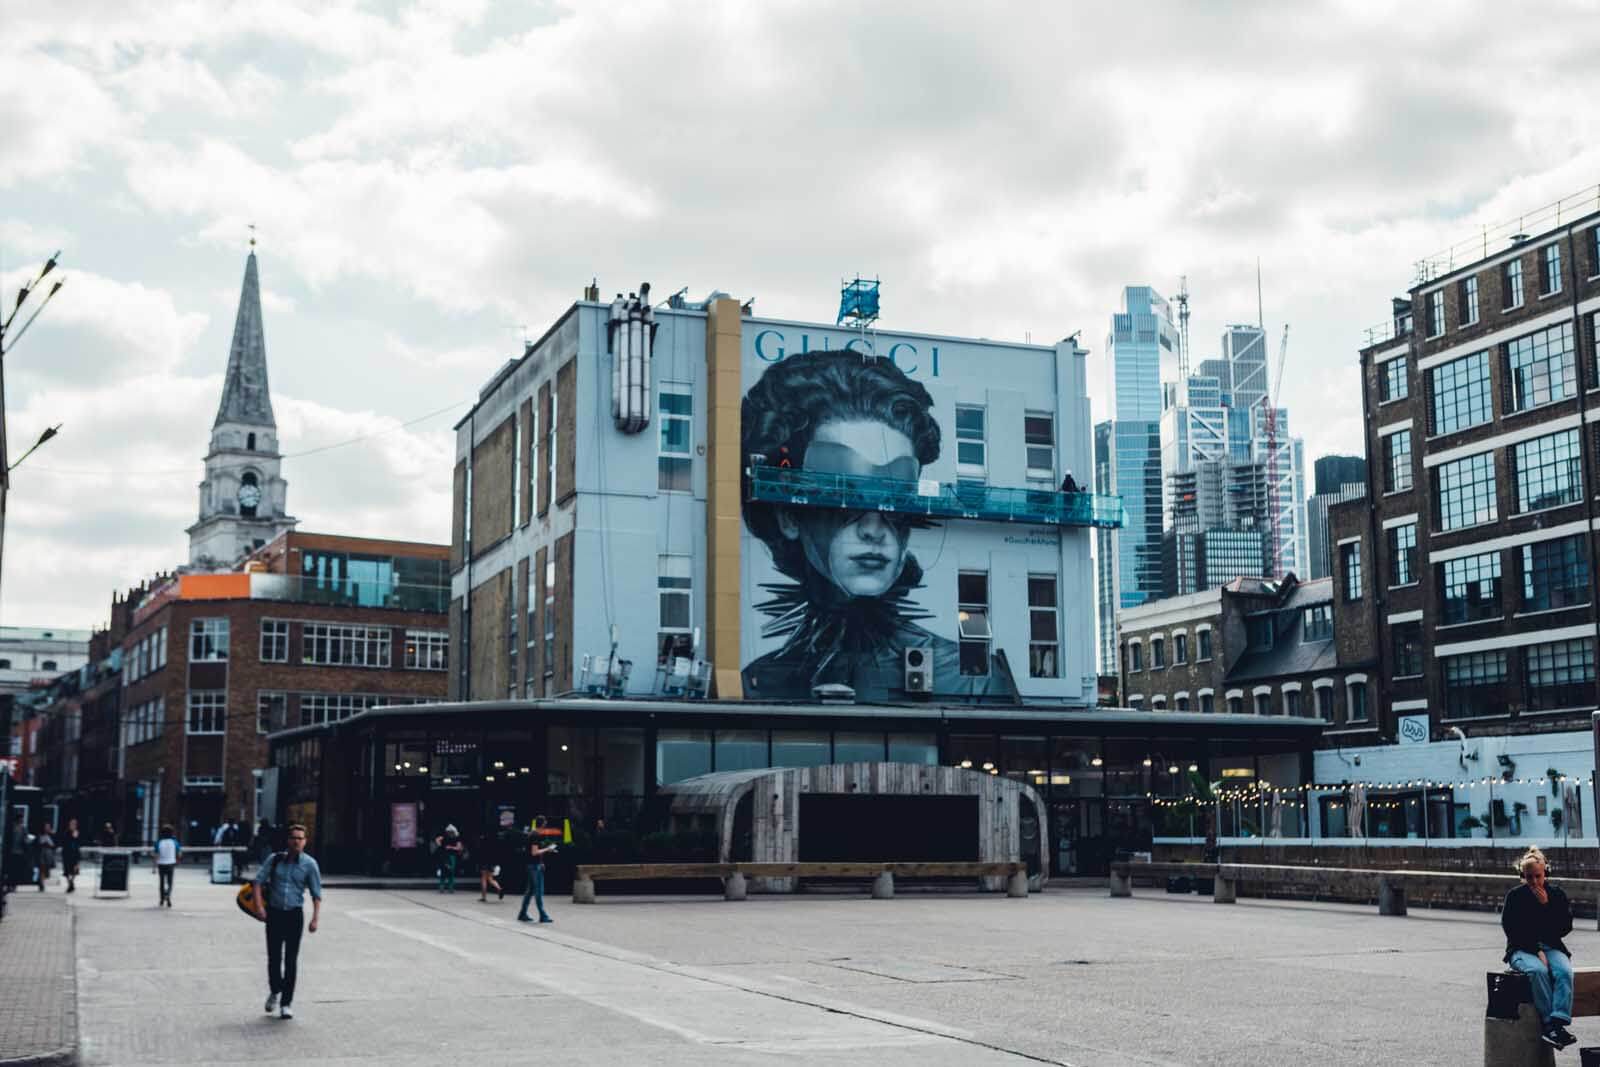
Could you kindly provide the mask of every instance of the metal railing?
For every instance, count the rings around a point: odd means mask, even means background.
[[[900,513],[936,518],[961,518],[985,521],[1020,522],[1065,526],[1117,528],[1125,524],[1121,498],[1087,493],[1064,493],[1049,489],[999,487],[967,482],[946,483],[845,475],[758,465],[748,469],[748,499],[795,506]]]
[[[1600,211],[1600,184],[1563,197],[1552,203],[1493,226],[1483,224],[1478,235],[1456,243],[1441,251],[1416,261],[1415,284],[1424,284],[1457,268],[1488,257],[1491,253],[1491,242],[1509,241],[1513,238],[1559,227],[1564,217],[1569,219]]]

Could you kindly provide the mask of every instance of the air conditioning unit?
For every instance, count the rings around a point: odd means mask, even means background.
[[[933,657],[931,648],[924,646],[911,646],[903,649],[904,687],[908,694],[931,694],[933,690]]]

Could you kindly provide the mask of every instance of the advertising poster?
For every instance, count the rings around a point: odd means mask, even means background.
[[[408,849],[417,847],[418,812],[416,802],[408,803],[391,803],[391,849]]]

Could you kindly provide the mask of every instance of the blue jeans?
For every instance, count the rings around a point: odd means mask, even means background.
[[[527,888],[523,897],[519,916],[527,917],[530,900],[535,901],[540,919],[549,918],[543,905],[545,873],[544,865],[529,863],[527,867]],[[1570,1003],[1570,972],[1569,970],[1568,989],[1568,998]]]
[[[1517,951],[1509,961],[1512,969],[1529,976],[1535,1007],[1542,1025],[1570,1023],[1573,995],[1573,980],[1570,959],[1566,954],[1541,944],[1549,963],[1548,969],[1541,963],[1537,955]]]
[[[438,872],[438,887],[441,892],[447,891],[454,892],[457,861],[457,855],[453,852],[447,852],[443,857]]]

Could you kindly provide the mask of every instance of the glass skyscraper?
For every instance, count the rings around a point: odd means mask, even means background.
[[[1114,313],[1106,344],[1111,380],[1111,412],[1106,469],[1110,481],[1105,491],[1121,497],[1126,515],[1125,525],[1101,541],[1102,556],[1111,541],[1110,583],[1102,580],[1098,591],[1103,673],[1115,673],[1115,612],[1160,596],[1162,587],[1161,547],[1163,524],[1162,472],[1160,422],[1162,410],[1161,371],[1164,354],[1175,360],[1180,338],[1167,300],[1149,286],[1132,286],[1124,289],[1121,311]],[[1103,562],[1099,571],[1103,579],[1109,569]],[[1108,639],[1112,661],[1105,661]]]

